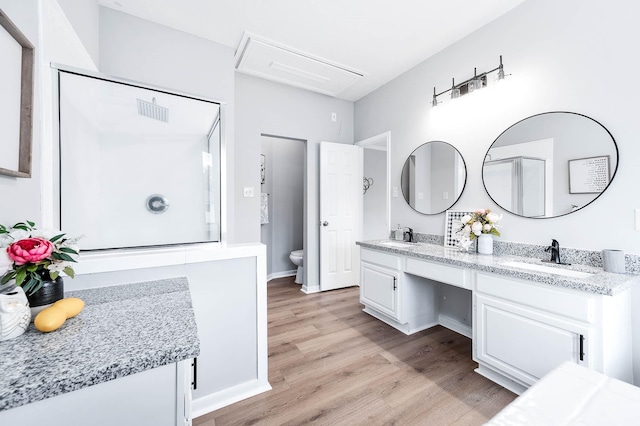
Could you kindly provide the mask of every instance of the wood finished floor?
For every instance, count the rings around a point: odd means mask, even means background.
[[[268,283],[268,315],[269,379],[272,390],[194,419],[193,426],[258,425],[299,425],[306,424],[329,425],[481,425],[514,399],[515,395],[474,372],[477,365],[471,358],[471,340],[440,326],[408,336],[362,312],[358,287],[305,295],[291,277],[273,280]]]

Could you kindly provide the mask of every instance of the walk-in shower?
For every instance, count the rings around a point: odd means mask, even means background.
[[[220,159],[221,145],[221,104],[209,100],[152,88],[102,76],[58,70],[59,108],[60,226],[68,235],[84,235],[81,244],[83,249],[89,250],[220,241],[221,191]]]

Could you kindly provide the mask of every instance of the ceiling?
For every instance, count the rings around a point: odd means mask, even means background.
[[[525,0],[402,0],[395,2],[377,0],[97,0],[101,5],[204,38],[237,50],[246,32],[312,58],[321,59],[334,65],[358,72],[364,75],[332,95],[346,100],[355,101],[400,75],[436,53],[500,16]]]

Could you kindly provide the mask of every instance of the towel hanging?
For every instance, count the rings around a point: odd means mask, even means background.
[[[261,193],[260,196],[260,216],[261,224],[268,224],[269,222],[268,207],[268,194],[266,193]]]

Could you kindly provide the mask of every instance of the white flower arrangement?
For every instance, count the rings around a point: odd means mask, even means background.
[[[458,231],[456,233],[459,246],[464,250],[468,251],[474,239],[482,234],[488,234],[497,236],[501,236],[498,230],[498,222],[502,219],[502,215],[497,214],[488,209],[477,209],[470,215],[463,216],[460,220]]]

